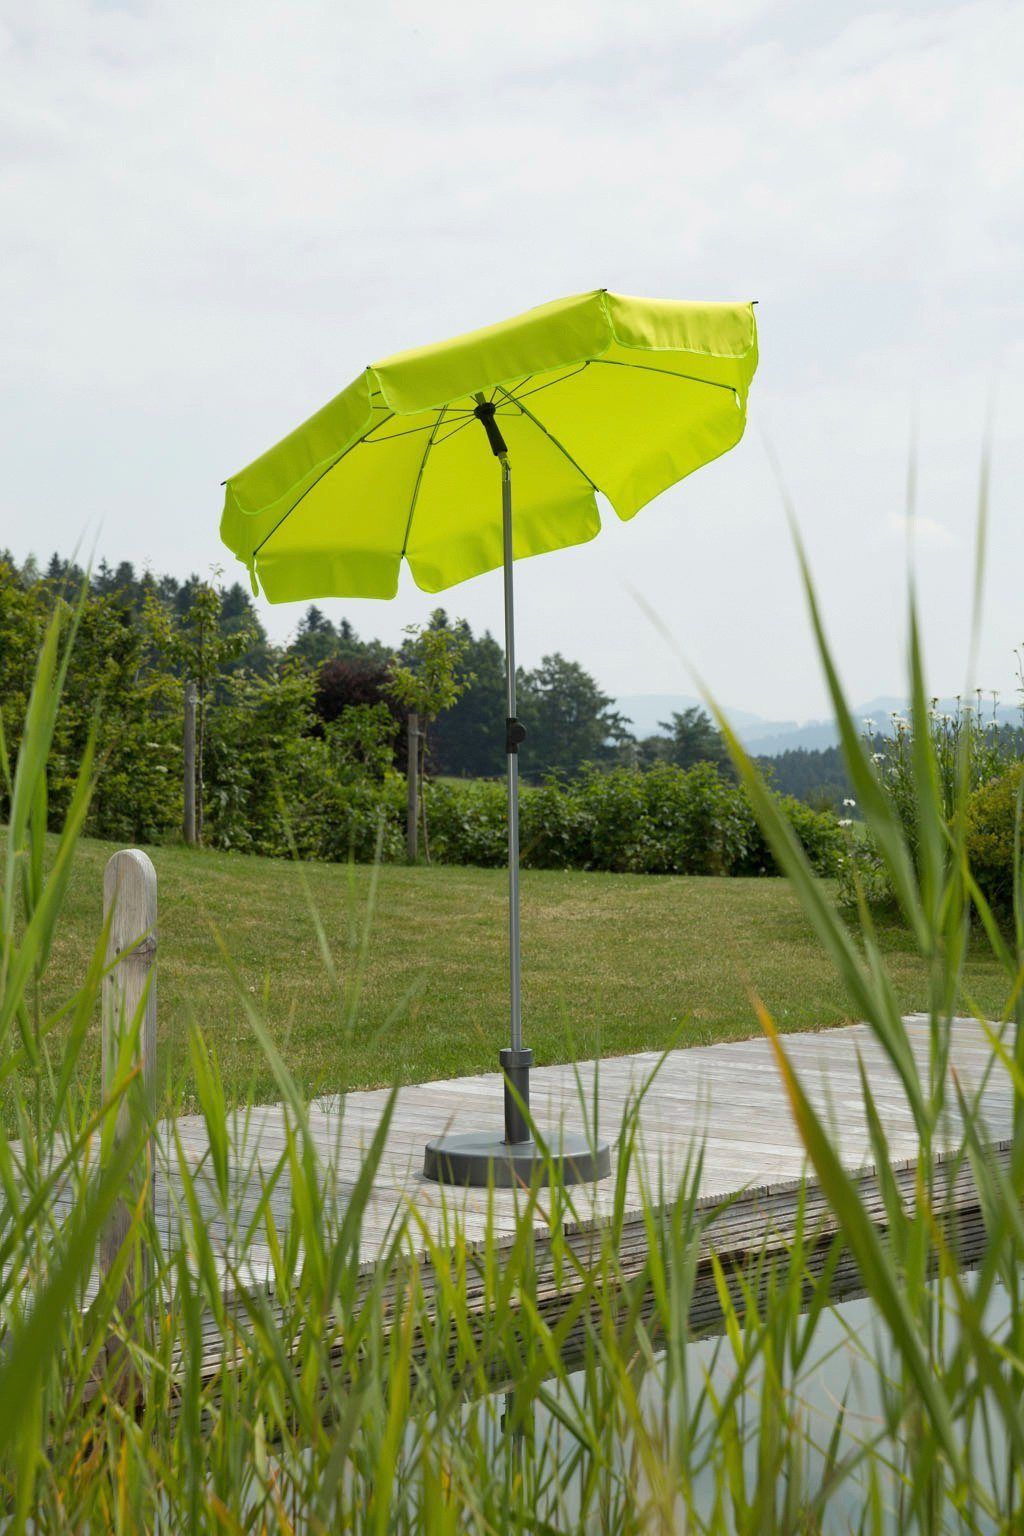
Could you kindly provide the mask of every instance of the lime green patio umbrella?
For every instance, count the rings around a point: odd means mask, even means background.
[[[505,1137],[467,1133],[439,1137],[427,1145],[427,1176],[460,1182],[509,1184],[530,1176],[540,1161],[528,1117],[530,1052],[523,1044],[520,988],[518,802],[518,750],[526,735],[516,716],[513,561],[588,541],[600,530],[598,491],[624,521],[673,484],[734,446],[744,431],[747,393],[758,359],[753,305],[650,300],[598,290],[555,301],[495,325],[374,363],[311,418],[227,482],[220,535],[272,603],[330,596],[394,598],[403,559],[418,586],[431,594],[494,568],[503,567],[507,693],[510,1045],[499,1054],[505,1077]],[[608,1148],[565,1136],[553,1150],[568,1179],[588,1179],[608,1172]]]

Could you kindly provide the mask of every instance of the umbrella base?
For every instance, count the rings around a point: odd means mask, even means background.
[[[424,1158],[424,1176],[436,1182],[463,1186],[509,1188],[536,1183],[547,1186],[552,1180],[571,1185],[603,1179],[610,1173],[610,1154],[608,1144],[603,1142],[592,1143],[582,1136],[567,1134],[549,1142],[550,1157],[546,1158],[534,1141],[509,1143],[484,1131],[442,1136],[427,1143]]]

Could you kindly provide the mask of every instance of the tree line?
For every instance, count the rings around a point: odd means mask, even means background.
[[[183,684],[197,684],[198,817],[218,841],[239,842],[242,807],[257,795],[241,781],[281,774],[286,767],[329,747],[335,772],[348,779],[401,766],[406,713],[432,656],[448,670],[431,696],[441,706],[426,712],[425,769],[434,779],[495,778],[504,773],[505,683],[503,649],[491,632],[475,634],[468,623],[437,608],[424,628],[393,650],[377,638],[360,636],[345,617],[335,624],[316,604],[307,607],[287,645],[270,642],[245,586],[192,575],[184,580],[102,560],[91,573],[55,554],[44,568],[0,551],[0,716],[9,746],[15,742],[30,684],[36,645],[53,602],[82,600],[50,792],[56,816],[92,727],[96,730],[104,783],[94,805],[94,831],[103,836],[158,837],[179,823]],[[526,782],[574,779],[586,764],[599,770],[712,763],[726,779],[731,774],[722,737],[704,711],[693,708],[662,723],[662,732],[641,740],[583,665],[555,651],[518,674],[519,711],[528,733],[519,761]],[[811,800],[823,784],[822,804],[839,797],[838,755],[817,773],[805,760],[823,754],[786,754],[799,762],[803,774],[776,773],[777,788]]]
[[[88,628],[118,633],[121,666],[144,676],[158,670],[159,659],[176,678],[192,671],[203,692],[215,692],[223,679],[244,672],[264,680],[298,665],[316,677],[316,708],[324,719],[336,718],[350,703],[396,705],[390,680],[394,651],[377,638],[361,638],[346,618],[335,625],[316,604],[307,607],[290,642],[280,647],[269,641],[246,588],[239,582],[223,584],[193,575],[184,580],[102,560],[91,574],[55,554],[44,568],[31,558],[20,565],[9,552],[0,552],[7,619],[17,607],[23,621],[29,608],[41,612],[56,595],[87,591]],[[654,761],[724,760],[721,742],[705,716],[694,731],[682,724],[681,733],[636,742],[627,721],[581,663],[554,652],[517,676],[521,715],[530,735],[522,766],[527,776],[574,775],[584,763],[645,766]],[[462,689],[429,733],[431,771],[441,776],[486,777],[502,773],[504,765],[505,678],[502,646],[488,630],[476,636],[465,619],[452,619],[440,607],[432,615],[427,628],[450,632],[455,639]],[[116,669],[99,667],[110,692]],[[415,649],[411,640],[397,649],[399,661]]]

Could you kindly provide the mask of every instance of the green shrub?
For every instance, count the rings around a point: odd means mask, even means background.
[[[577,867],[618,872],[641,872],[646,869],[650,855],[651,832],[644,795],[642,775],[626,768],[603,772],[587,765],[581,777],[565,791],[575,799],[578,809]]]
[[[464,785],[430,784],[426,792],[426,810],[431,857],[441,862],[496,867],[505,863],[507,855],[507,807],[505,785],[492,781],[467,781]]]
[[[776,797],[776,801],[795,832],[816,874],[823,877],[836,877],[840,875],[847,853],[847,842],[841,824],[831,812],[818,810],[789,795]],[[748,802],[749,827],[744,854],[732,873],[748,875],[778,875],[782,873]]]
[[[288,853],[288,837],[281,807],[286,807],[289,820],[301,819],[307,799],[320,793],[326,779],[327,751],[323,743],[308,735],[314,723],[312,675],[296,670],[266,679],[240,674],[225,683],[223,699],[211,714],[205,764],[205,839],[217,847],[271,855]]]
[[[969,805],[973,796],[1005,771],[1007,743],[982,723],[979,706],[960,705],[954,714],[938,713],[934,700],[926,715],[927,733],[939,804],[949,834],[961,805],[961,784],[965,781]],[[920,807],[914,752],[914,721],[894,713],[892,737],[870,734],[867,740],[872,768],[896,812],[909,855],[917,860]],[[859,892],[870,906],[880,909],[897,905],[892,880],[869,828],[863,837],[852,840],[840,873],[840,904],[855,906]]]
[[[967,852],[971,871],[990,906],[1003,913],[1010,911],[1013,902],[1015,867],[1015,844],[1019,801],[1024,788],[1024,763],[1018,762],[994,779],[976,789],[969,798],[967,809]]]
[[[286,824],[298,856],[338,862],[372,862],[379,857],[382,862],[395,862],[404,856],[405,781],[393,774],[385,784],[356,780],[345,782],[327,772],[320,776],[315,769],[321,743],[313,742],[307,758],[307,792],[289,811]]]
[[[543,786],[525,790],[521,802],[520,844],[524,866],[539,869],[566,869],[579,867],[586,833],[586,819],[578,796],[570,792],[569,788],[552,777]]]
[[[206,676],[206,706],[199,711],[203,737],[201,842],[253,854],[342,860],[404,857],[405,783],[394,771],[394,719],[386,705],[350,703],[329,721],[318,711],[316,675],[294,663],[261,675],[230,666],[245,636],[220,634],[220,599],[206,586],[196,594],[189,618],[176,617],[150,592],[140,614],[114,596],[83,589],[78,609],[77,633],[51,749],[48,811],[51,828],[60,824],[90,730],[96,730],[98,772],[86,830],[112,840],[154,842],[179,835],[182,815],[183,677]],[[760,874],[777,872],[743,791],[709,761],[686,768],[662,760],[647,770],[586,766],[577,777],[522,787],[520,851],[524,867],[671,874]],[[507,858],[506,789],[503,780],[429,784],[424,792],[429,853],[438,862],[500,868]],[[16,752],[38,644],[52,608],[69,611],[56,582],[25,582],[9,563],[0,560],[0,718],[11,749]],[[789,800],[787,806],[818,872],[833,874],[838,834],[834,819]],[[559,663],[566,679],[583,677]]]
[[[641,776],[650,842],[644,867],[650,873],[725,875],[738,872],[755,826],[745,799],[732,781],[724,779],[711,762],[702,762],[687,770],[660,763]]]
[[[116,598],[82,593],[74,609],[75,637],[49,751],[47,814],[50,829],[59,829],[71,799],[88,739],[95,738],[97,769],[85,830],[92,835],[112,840],[156,842],[181,823],[181,686],[165,665],[148,656],[146,637]],[[53,614],[67,626],[73,612],[57,583],[39,581],[26,587],[8,563],[0,559],[0,721],[12,756],[18,751],[37,650]],[[0,815],[8,809],[4,787],[0,784]]]
[[[947,823],[951,821],[960,802],[962,757],[966,754],[968,787],[973,790],[999,773],[1005,761],[997,736],[982,723],[980,705],[958,705],[954,714],[941,713],[934,698],[927,714],[927,725],[942,810]],[[891,715],[893,732],[889,737],[871,735],[872,757],[899,818],[910,849],[917,852],[919,804],[914,765],[914,720],[897,713]]]
[[[376,856],[380,838],[382,858],[398,858],[402,846],[400,832],[405,786],[392,774],[397,790],[389,783],[391,719],[385,706],[354,706],[317,735],[314,708],[315,680],[311,673],[294,668],[267,679],[240,674],[226,682],[224,699],[211,714],[206,769],[206,839],[215,846],[271,856],[287,856],[293,847],[301,858],[370,861]]]
[[[778,869],[757,824],[745,792],[706,762],[687,770],[663,762],[644,772],[623,768],[605,771],[589,766],[578,778],[563,784],[553,779],[540,788],[524,787],[521,794],[521,859],[524,867],[542,869],[587,869],[617,872],[694,875],[777,874]],[[430,785],[427,801],[431,856],[439,862],[501,867],[507,857],[506,786],[494,780],[463,783]],[[835,876],[846,845],[836,818],[788,797],[779,799],[818,875]]]

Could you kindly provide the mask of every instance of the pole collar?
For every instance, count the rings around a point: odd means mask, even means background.
[[[506,721],[506,754],[517,754],[519,746],[526,738],[526,728],[516,717],[508,717]]]

